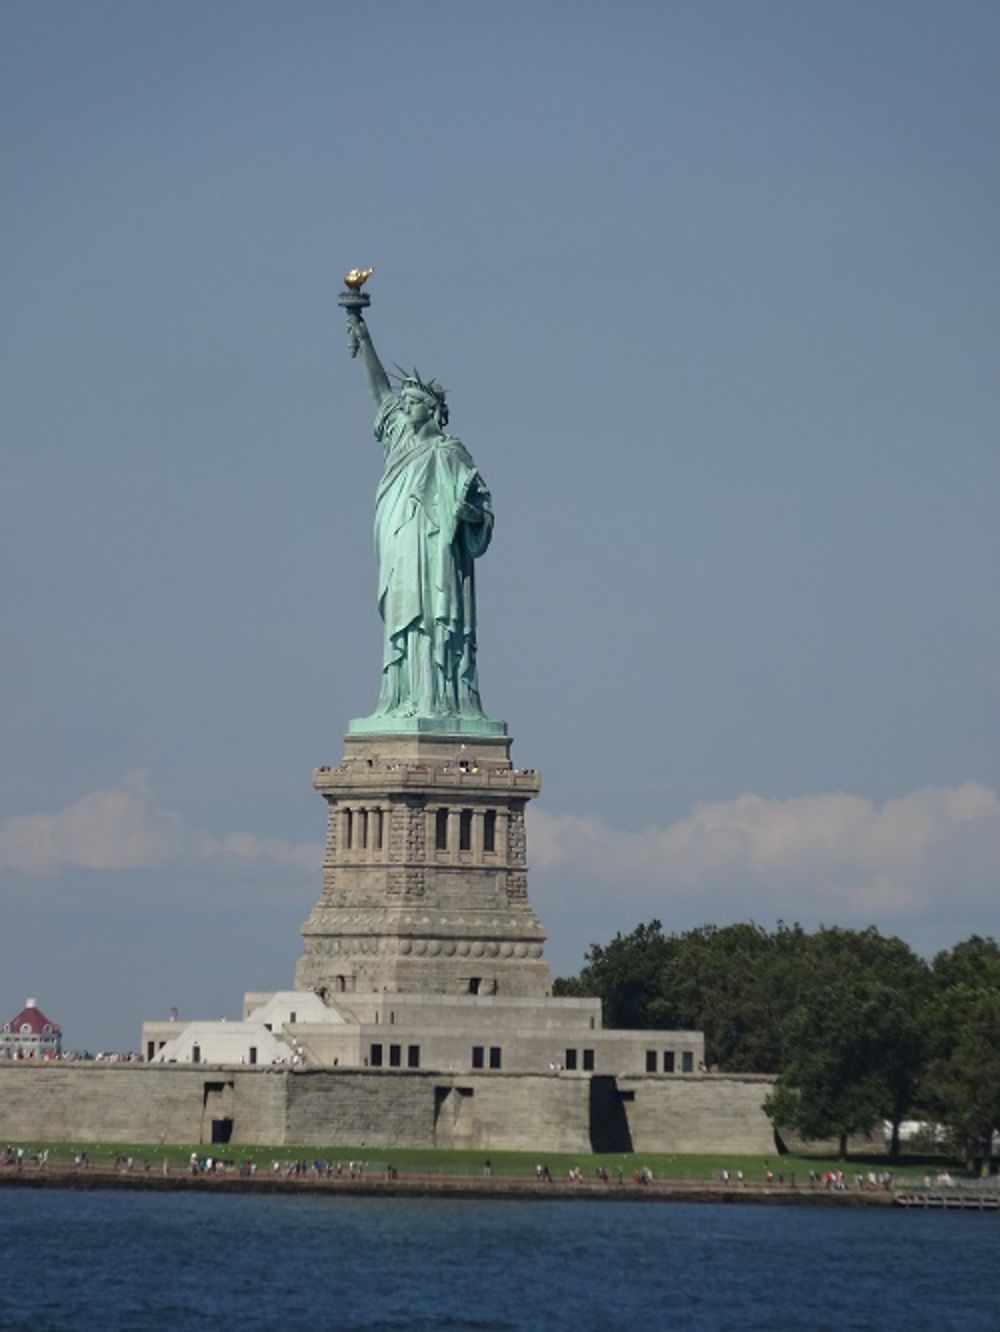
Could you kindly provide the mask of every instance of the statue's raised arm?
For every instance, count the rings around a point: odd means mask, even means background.
[[[369,331],[361,314],[348,315],[349,338],[352,348],[352,354],[360,358],[371,393],[377,405],[381,406],[392,393],[390,381],[373,345]]]
[[[381,406],[392,392],[388,376],[374,348],[369,331],[361,313],[370,303],[370,297],[360,289],[374,271],[373,267],[360,270],[355,268],[350,270],[345,276],[346,291],[341,294],[339,301],[347,316],[349,346],[352,357],[360,356],[370,390],[377,405]]]
[[[360,358],[376,405],[375,435],[384,450],[384,468],[376,496],[375,540],[378,569],[378,609],[384,625],[382,676],[376,713],[350,723],[353,732],[431,731],[450,735],[505,734],[504,724],[490,720],[482,710],[477,677],[474,563],[489,547],[494,518],[489,492],[468,451],[447,429],[449,417],[445,391],[435,379],[425,379],[415,370],[394,390],[373,345],[361,312],[371,301],[360,289],[372,270],[350,270],[339,302],[346,310],[351,354]]]

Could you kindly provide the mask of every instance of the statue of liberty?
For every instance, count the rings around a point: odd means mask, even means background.
[[[384,449],[384,468],[376,493],[374,533],[378,575],[378,607],[384,626],[381,690],[374,714],[351,723],[350,731],[419,731],[482,735],[504,733],[505,725],[487,719],[481,706],[477,677],[474,561],[489,548],[493,523],[490,495],[468,451],[457,438],[445,432],[449,417],[445,391],[434,379],[423,379],[417,371],[404,375],[395,391],[375,349],[361,311],[369,300],[359,289],[367,274],[352,270],[346,280],[351,290],[340,297],[347,311],[350,351],[360,359],[377,409],[373,433]]]

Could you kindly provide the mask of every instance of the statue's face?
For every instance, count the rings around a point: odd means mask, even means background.
[[[405,412],[413,428],[420,428],[433,419],[433,406],[429,397],[418,389],[410,388],[404,388],[401,394],[401,401]]]

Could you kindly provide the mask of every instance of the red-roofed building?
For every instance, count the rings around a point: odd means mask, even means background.
[[[57,1056],[61,1053],[61,1029],[38,1008],[36,999],[28,998],[24,1007],[16,1016],[0,1028],[0,1058],[43,1058]]]

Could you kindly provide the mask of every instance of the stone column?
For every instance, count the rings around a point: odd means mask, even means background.
[[[457,861],[460,835],[460,808],[452,806],[448,808],[447,831],[447,856],[450,861]]]
[[[471,851],[473,864],[482,865],[484,861],[484,825],[485,811],[479,808],[473,808],[471,826]]]
[[[509,813],[507,808],[498,810],[495,834],[495,845],[499,864],[505,868],[510,865],[509,840]]]
[[[337,815],[339,823],[339,833],[338,840],[340,848],[341,858],[344,858],[348,854],[350,847],[348,833],[350,821],[350,812],[346,806],[340,806],[337,811]]]

